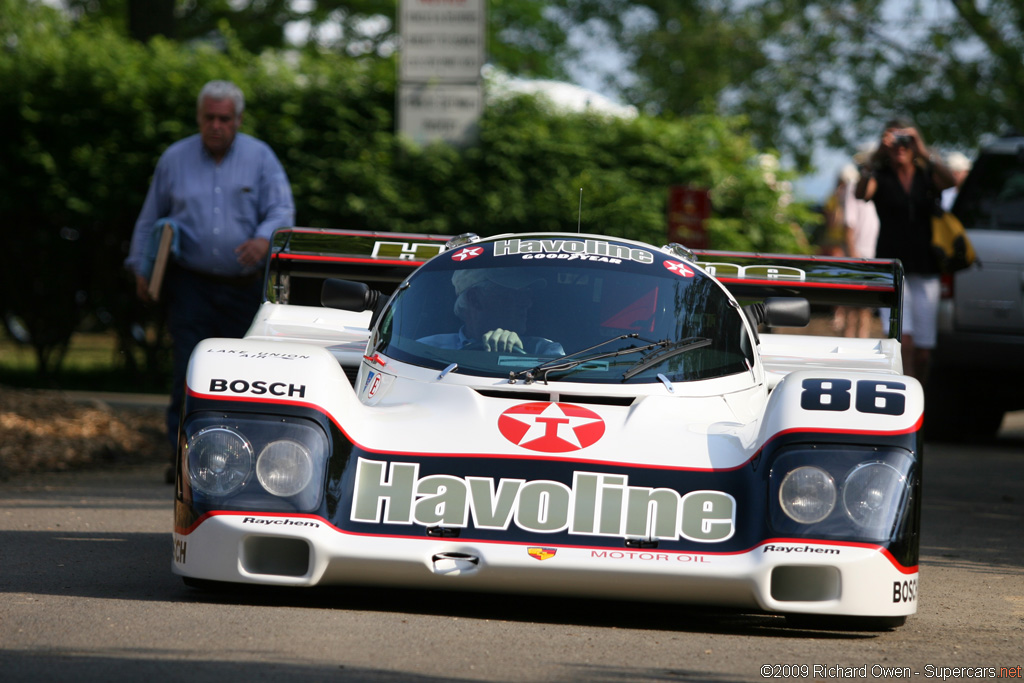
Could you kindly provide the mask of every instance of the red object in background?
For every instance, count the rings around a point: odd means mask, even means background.
[[[668,241],[678,243],[691,249],[704,249],[708,247],[708,242],[705,221],[711,215],[711,205],[708,189],[689,186],[670,186],[667,216],[668,226]]]

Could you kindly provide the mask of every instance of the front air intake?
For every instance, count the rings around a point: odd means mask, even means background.
[[[781,566],[773,568],[771,576],[771,595],[773,599],[780,601],[804,602],[825,601],[840,599],[841,591],[840,572],[835,567],[823,566],[799,566]]]
[[[260,536],[249,536],[243,541],[240,561],[243,569],[250,574],[255,574],[300,577],[307,575],[310,564],[310,547],[307,541],[302,539]]]
[[[475,573],[479,568],[480,562],[480,558],[475,555],[459,552],[443,552],[432,555],[432,568],[435,574],[447,576],[465,576]]]

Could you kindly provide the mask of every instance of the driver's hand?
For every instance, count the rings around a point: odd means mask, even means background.
[[[498,328],[484,334],[482,340],[487,351],[502,352],[509,353],[516,350],[520,353],[525,353],[522,341],[517,333],[513,331]]]

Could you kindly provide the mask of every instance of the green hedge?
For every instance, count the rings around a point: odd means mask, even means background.
[[[803,208],[785,204],[777,183],[766,177],[741,121],[710,116],[673,120],[640,117],[630,120],[556,112],[544,100],[517,98],[490,104],[481,123],[479,142],[464,151],[441,145],[418,147],[394,135],[395,62],[352,58],[330,54],[247,53],[234,43],[223,50],[156,39],[146,45],[131,42],[104,24],[77,25],[51,9],[13,0],[0,0],[0,147],[0,213],[11,266],[1,270],[5,293],[4,316],[18,316],[29,329],[44,370],[59,368],[61,343],[85,320],[117,329],[126,348],[139,341],[131,325],[154,318],[154,312],[139,309],[121,264],[157,158],[170,143],[195,131],[195,97],[203,82],[218,77],[236,81],[248,94],[243,130],[268,142],[277,152],[292,182],[299,225],[390,231],[493,234],[527,230],[575,230],[580,217],[584,230],[660,243],[665,239],[665,202],[670,184],[693,184],[711,187],[715,215],[708,224],[713,248],[788,252],[801,249],[799,224],[807,218]],[[580,187],[584,189],[582,217],[577,216]]]

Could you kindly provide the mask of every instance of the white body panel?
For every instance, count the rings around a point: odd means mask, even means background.
[[[799,380],[823,376],[821,372],[804,370],[779,379],[770,396],[756,372],[676,385],[671,395],[661,384],[637,386],[586,385],[555,382],[527,385],[450,374],[438,382],[438,372],[389,360],[384,368],[364,362],[353,390],[335,358],[336,349],[302,343],[249,338],[241,340],[208,339],[195,350],[188,378],[190,391],[211,396],[269,398],[264,386],[281,386],[274,399],[320,406],[339,423],[352,441],[363,447],[387,452],[444,454],[451,452],[451,434],[443,426],[457,415],[459,424],[473,427],[460,429],[458,451],[502,455],[530,455],[527,449],[517,449],[487,425],[495,425],[507,404],[486,398],[474,389],[494,389],[521,392],[524,401],[556,400],[560,393],[637,396],[630,406],[601,406],[601,415],[606,425],[605,437],[578,455],[587,459],[707,469],[726,469],[743,465],[763,443],[782,431],[802,428],[902,433],[913,429],[924,409],[920,385],[911,378],[901,377],[910,387],[907,410],[898,415],[803,410],[800,406]],[[826,367],[825,375],[854,382],[876,378],[879,382],[892,381],[893,374],[868,374]],[[370,400],[367,378],[371,371],[384,378]],[[819,349],[836,343],[831,338],[818,338]],[[620,443],[627,438],[632,447],[624,453]]]
[[[544,560],[530,554],[528,545],[461,542],[443,539],[370,537],[347,535],[322,520],[300,516],[274,517],[262,515],[218,514],[188,534],[175,534],[175,573],[223,581],[299,586],[321,584],[388,585],[430,589],[512,592],[572,596],[593,596],[700,604],[712,604],[773,611],[860,616],[901,616],[916,613],[918,572],[905,570],[876,548],[802,541],[769,541],[738,554],[670,552],[655,549],[559,548]],[[300,541],[294,552],[309,552],[308,571],[294,576],[261,572],[258,543],[266,538]],[[814,600],[800,600],[800,591],[813,591]],[[811,569],[801,576],[799,569]]]

